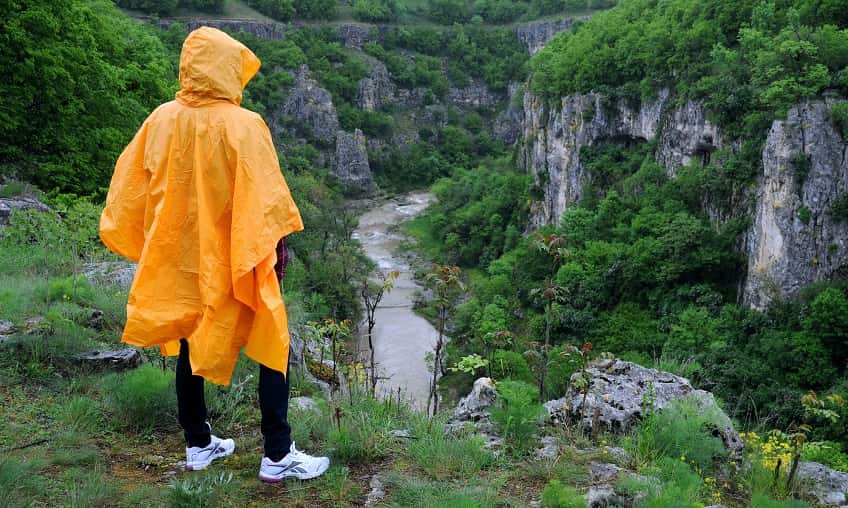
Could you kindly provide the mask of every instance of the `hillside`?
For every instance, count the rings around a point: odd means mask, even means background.
[[[276,504],[307,506],[838,506],[846,502],[848,451],[848,282],[848,6],[820,0],[773,2],[508,0],[376,0],[336,1],[139,0],[54,2],[27,0],[0,21],[0,60],[12,78],[1,83],[0,120],[0,252],[0,485],[10,506],[244,506]],[[334,465],[321,480],[268,487],[254,481],[260,453],[255,367],[242,358],[230,388],[206,388],[215,432],[237,438],[238,454],[201,475],[184,473],[173,399],[173,359],[160,360],[157,350],[124,350],[118,343],[134,267],[106,251],[98,240],[97,223],[115,159],[149,112],[174,96],[180,47],[188,32],[204,24],[224,29],[253,49],[264,65],[245,91],[243,106],[261,114],[271,129],[285,175],[307,227],[290,239],[292,259],[283,288],[296,341],[292,421],[298,447],[329,454]],[[422,413],[423,403],[372,391],[364,308],[401,265],[404,302],[450,338],[442,351],[407,361],[439,379],[436,416]],[[356,227],[360,218],[388,203],[412,218],[412,190],[433,195],[433,205],[408,223],[379,230],[394,250],[373,254]],[[103,365],[79,354],[118,349],[122,361]],[[377,322],[393,319],[385,303],[374,315]]]

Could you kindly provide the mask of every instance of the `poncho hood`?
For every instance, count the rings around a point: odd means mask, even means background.
[[[241,104],[243,90],[249,81],[253,78],[260,68],[260,61],[251,50],[222,31],[209,27],[201,27],[190,33],[183,45],[180,59],[179,74],[180,90],[176,96],[178,101],[191,106],[202,106],[211,102],[226,100],[236,105]]]

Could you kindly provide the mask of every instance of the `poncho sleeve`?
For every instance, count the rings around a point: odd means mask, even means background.
[[[144,166],[144,157],[148,123],[145,123],[119,157],[110,185],[106,200],[106,204],[100,218],[100,236],[105,245],[112,251],[133,261],[139,261],[145,242],[145,216],[150,175]]]
[[[234,297],[255,311],[258,307],[259,300],[273,297],[267,291],[267,280],[275,281],[274,268],[277,258],[275,247],[280,238],[303,229],[302,220],[281,171],[268,126],[257,116],[247,139],[240,145],[234,181],[231,239],[231,263]]]

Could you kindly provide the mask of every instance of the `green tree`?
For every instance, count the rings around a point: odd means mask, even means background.
[[[433,289],[435,294],[435,303],[438,310],[438,328],[439,334],[434,348],[433,373],[428,400],[428,409],[432,407],[432,415],[436,415],[438,411],[438,379],[442,371],[442,350],[444,343],[448,317],[457,297],[467,289],[461,278],[461,270],[458,266],[440,265],[433,265],[432,271],[426,275],[425,279],[427,286]]]
[[[0,171],[15,174],[44,188],[86,194],[99,191],[107,186],[117,157],[144,119],[156,105],[173,97],[175,89],[176,61],[166,50],[149,26],[133,21],[105,0],[71,0],[60,2],[33,0],[6,12],[0,21],[0,62],[7,78],[0,85],[0,93],[4,98],[0,107]]]

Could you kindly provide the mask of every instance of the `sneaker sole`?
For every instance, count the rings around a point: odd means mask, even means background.
[[[227,450],[223,453],[215,456],[206,461],[201,462],[187,463],[185,467],[185,472],[194,471],[200,471],[206,469],[214,460],[232,455],[234,452],[234,447],[233,449]]]
[[[329,466],[328,466],[320,470],[312,473],[298,473],[286,474],[279,478],[263,476],[261,473],[258,475],[258,479],[263,482],[268,483],[278,483],[290,478],[301,480],[306,480],[313,479],[317,477],[322,475],[326,471]]]

